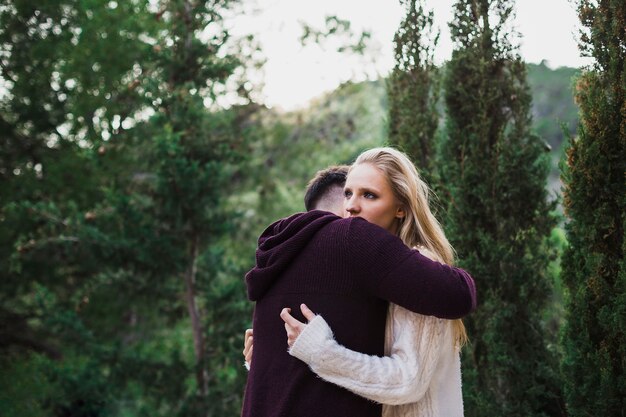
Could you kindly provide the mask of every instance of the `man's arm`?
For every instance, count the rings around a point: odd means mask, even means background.
[[[425,315],[432,315],[440,318],[451,319],[462,318],[476,308],[476,290],[474,282],[470,274],[461,269],[430,260],[415,250],[409,249],[400,239],[381,228],[362,219],[355,218],[350,221],[348,232],[343,243],[347,261],[352,263],[352,270],[362,277],[365,288],[370,294],[394,303],[414,312]]]
[[[432,261],[415,251],[411,251],[412,253],[386,276],[378,281],[373,290],[376,295],[380,297],[417,313],[448,319],[456,319],[464,317],[476,308],[476,290],[473,278],[467,272],[462,269]]]

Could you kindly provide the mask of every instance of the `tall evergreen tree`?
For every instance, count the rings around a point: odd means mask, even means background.
[[[594,63],[582,73],[577,83],[576,96],[581,118],[577,137],[572,139],[567,150],[567,158],[563,171],[565,212],[569,220],[566,226],[569,245],[564,255],[562,278],[568,289],[567,321],[563,339],[565,354],[563,366],[566,376],[566,395],[569,414],[573,416],[601,415],[606,416],[624,416],[626,405],[626,275],[625,253],[626,191],[624,176],[626,168],[626,14],[626,2],[604,0],[597,1],[580,0],[578,4],[578,12],[583,28],[581,47],[585,54],[594,58]]]
[[[433,28],[433,12],[424,10],[424,0],[400,0],[401,4],[405,7],[406,14],[394,37],[395,51],[395,65],[387,81],[388,111],[388,129],[389,141],[407,153],[416,164],[422,175],[431,183],[435,134],[439,121],[439,114],[437,109],[440,87],[439,71],[433,60],[434,51],[439,35]]]
[[[151,35],[145,24],[149,21],[148,2],[116,2],[53,1],[37,3],[21,0],[3,1],[0,10],[0,76],[3,90],[0,96],[0,225],[0,353],[3,371],[2,392],[11,387],[13,395],[0,397],[0,410],[24,409],[11,415],[25,415],[21,411],[39,415],[87,415],[102,416],[116,413],[111,403],[123,387],[113,385],[107,375],[114,373],[109,361],[112,346],[95,338],[85,313],[95,300],[91,296],[101,282],[98,277],[102,267],[91,248],[91,237],[85,231],[89,210],[103,199],[107,178],[97,163],[98,148],[104,143],[103,134],[111,131],[115,115],[133,114],[139,107],[136,91],[128,87],[127,81],[134,65],[147,59],[148,48],[135,37],[141,33]],[[39,388],[39,395],[20,403],[20,396],[28,393],[14,376],[20,374],[20,369],[28,369],[29,376],[22,379]],[[104,318],[104,322],[115,328],[120,324]]]
[[[224,253],[233,218],[226,201],[232,191],[234,164],[241,160],[244,131],[239,127],[249,111],[218,110],[216,104],[227,80],[242,63],[226,50],[229,34],[220,18],[235,1],[52,1],[39,4],[23,0],[11,0],[0,5],[1,78],[6,90],[0,94],[0,265],[3,271],[0,283],[0,391],[13,394],[0,396],[0,414],[10,409],[16,415],[53,415],[168,415],[231,415],[239,412],[244,373],[240,365],[241,332],[249,316],[239,270]],[[20,401],[33,386],[38,387],[25,408]]]
[[[479,292],[478,309],[465,321],[471,343],[463,350],[464,401],[466,416],[554,416],[563,414],[556,359],[546,346],[541,317],[550,295],[548,264],[553,252],[546,242],[555,223],[551,212],[556,204],[548,201],[546,186],[548,163],[545,143],[531,132],[530,96],[526,80],[526,68],[509,38],[514,2],[510,0],[458,0],[454,7],[454,19],[450,26],[455,48],[447,69],[444,85],[448,119],[446,125],[447,135],[443,144],[440,161],[442,181],[447,189],[447,232],[459,256],[459,264],[473,273]]]
[[[247,111],[220,109],[216,101],[236,69],[241,67],[241,61],[226,49],[229,34],[221,18],[237,1],[210,0],[206,1],[173,0],[160,3],[158,14],[160,32],[153,40],[153,58],[142,65],[136,83],[153,115],[110,144],[111,153],[126,153],[128,175],[113,186],[109,204],[115,209],[110,216],[104,215],[100,221],[105,224],[121,220],[121,226],[112,227],[109,241],[117,242],[111,252],[119,255],[113,261],[124,275],[134,276],[137,290],[147,293],[160,314],[157,322],[175,323],[174,328],[187,335],[187,342],[171,353],[181,358],[178,369],[185,381],[180,397],[171,400],[166,409],[169,415],[195,416],[235,414],[239,412],[245,373],[239,372],[241,333],[250,317],[240,272],[225,254],[225,241],[232,230],[236,212],[228,208],[227,199],[233,191],[233,177],[245,153],[244,134],[239,127]],[[131,307],[129,313],[141,318],[144,313]],[[156,331],[149,339],[154,344],[160,336]]]

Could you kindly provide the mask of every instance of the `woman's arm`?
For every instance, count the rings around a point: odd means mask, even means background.
[[[393,343],[390,350],[390,356],[380,357],[356,352],[339,345],[333,337],[331,329],[321,316],[315,316],[298,336],[290,350],[290,354],[306,362],[314,372],[327,381],[343,387],[363,397],[385,404],[394,405],[411,403],[420,400],[427,391],[440,358],[441,353],[445,351],[448,343],[452,349],[454,341],[451,335],[451,322],[433,317],[418,315],[398,306],[393,305],[390,312],[393,316]]]

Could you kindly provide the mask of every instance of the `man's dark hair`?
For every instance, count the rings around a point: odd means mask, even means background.
[[[338,166],[332,166],[323,170],[318,171],[314,177],[310,181],[307,186],[304,201],[306,210],[309,211],[313,209],[318,205],[320,201],[324,199],[334,187],[339,187],[343,188],[345,184],[349,166],[345,165]]]

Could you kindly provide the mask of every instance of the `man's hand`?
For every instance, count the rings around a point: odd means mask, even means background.
[[[253,348],[253,329],[247,329],[245,332],[244,343],[244,347],[243,354],[246,362],[247,362],[249,366],[251,363]]]
[[[292,347],[295,342],[297,338],[307,325],[301,322],[293,317],[290,313],[292,309],[288,308],[283,308],[280,314],[280,316],[285,323],[285,328],[288,338],[288,346]],[[315,317],[315,313],[312,312],[305,304],[301,304],[300,308],[304,316],[309,322]]]

